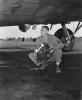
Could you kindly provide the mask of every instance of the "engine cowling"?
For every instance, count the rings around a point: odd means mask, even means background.
[[[29,30],[31,25],[29,24],[25,24],[23,25],[19,25],[19,27],[20,31],[25,32],[28,30]]]

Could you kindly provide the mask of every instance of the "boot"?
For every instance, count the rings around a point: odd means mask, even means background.
[[[56,65],[56,73],[61,73],[61,68],[60,70],[59,65]]]
[[[43,70],[47,67],[47,62],[43,62],[40,68],[38,69]]]

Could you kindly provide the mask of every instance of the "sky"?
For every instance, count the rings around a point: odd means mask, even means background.
[[[30,29],[26,32],[21,32],[18,27],[19,26],[10,26],[4,27],[0,27],[0,39],[6,39],[8,37],[15,37],[16,38],[20,37],[24,37],[28,38],[26,37],[31,38],[29,37],[35,38],[39,36],[40,36],[40,32],[41,26],[44,26],[42,25],[37,25],[36,30],[32,30],[32,27],[30,27]],[[74,33],[76,27],[77,27],[78,22],[71,22],[70,24],[66,24],[67,28],[71,29]],[[59,24],[55,24],[52,28],[52,30],[48,33],[53,35],[54,35],[54,34],[57,30],[61,28],[61,25]],[[78,32],[74,35],[77,37],[82,37],[82,29],[81,27],[79,31],[78,29]],[[49,27],[52,25],[48,24]],[[82,23],[81,22],[81,24],[82,24]]]

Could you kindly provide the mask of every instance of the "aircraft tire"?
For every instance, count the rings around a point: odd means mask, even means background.
[[[67,28],[70,36],[72,36],[71,39],[71,41],[69,45],[68,46],[64,46],[63,51],[67,52],[65,51],[71,51],[74,45],[74,42],[75,38],[72,31],[71,30]],[[58,30],[57,30],[54,35],[54,36],[58,37],[63,43],[62,39],[63,37],[63,28],[62,28]]]

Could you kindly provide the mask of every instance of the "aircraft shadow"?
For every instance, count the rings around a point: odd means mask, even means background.
[[[44,70],[43,71],[39,71],[29,70],[30,66],[32,67],[35,66],[28,57],[28,53],[32,52],[30,51],[24,51],[20,52],[1,52],[0,55],[0,89],[1,87],[0,96],[1,100],[7,100],[5,99],[7,96],[8,100],[27,100],[28,97],[29,99],[30,100],[35,100],[35,98],[37,98],[36,100],[39,100],[39,98],[43,98],[40,100],[55,100],[53,99],[62,100],[66,100],[66,98],[68,98],[67,100],[79,100],[80,96],[80,87],[81,89],[80,82],[80,66],[82,66],[81,60],[82,56],[82,54],[77,54],[63,55],[63,61],[61,65],[61,70],[63,71],[59,74],[56,73],[55,69],[55,63],[48,63],[48,67]],[[45,98],[47,99],[42,99]]]

